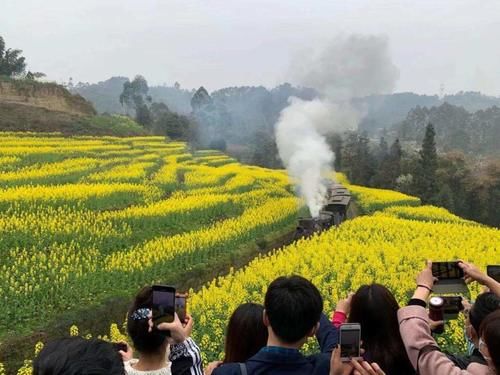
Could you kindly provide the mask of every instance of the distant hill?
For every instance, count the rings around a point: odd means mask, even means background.
[[[125,114],[125,110],[119,101],[119,97],[123,90],[123,84],[128,81],[128,77],[122,77],[118,76],[93,84],[79,82],[76,86],[70,86],[69,89],[72,92],[80,95],[93,104],[98,113],[108,113]]]
[[[69,90],[82,96],[89,101],[92,102],[98,113],[109,113],[126,114],[126,108],[121,105],[119,101],[119,97],[123,90],[123,84],[130,80],[126,77],[116,76],[104,81],[92,84],[79,82],[77,85],[69,87]],[[195,91],[182,89],[177,85],[172,87],[168,86],[153,86],[149,87],[149,94],[155,102],[160,102],[164,103],[173,111],[182,114],[189,114],[191,111],[190,100]]]
[[[91,103],[79,95],[71,93],[62,86],[54,83],[39,82],[32,80],[20,80],[0,77],[0,131],[20,131],[59,132],[69,135],[77,134],[100,135],[114,135],[121,136],[146,134],[143,128],[129,118],[122,116],[97,116],[94,108]]]
[[[405,120],[409,111],[417,107],[436,107],[444,103],[448,103],[457,106],[462,107],[469,112],[474,112],[495,106],[500,107],[500,97],[487,96],[477,92],[460,92],[453,95],[447,95],[440,99],[437,95],[432,96],[426,95],[420,95],[412,93],[398,93],[387,95],[376,95],[363,98],[357,98],[352,101],[353,105],[363,114],[363,118],[359,125],[359,130],[365,131],[371,136],[379,136],[384,128],[388,129],[395,124]]]
[[[438,147],[443,150],[458,149],[463,151],[484,154],[494,154],[497,137],[494,132],[498,130],[498,108],[500,108],[500,98],[489,96],[476,92],[461,92],[441,98],[436,95],[421,95],[408,92],[385,95],[377,95],[352,99],[352,104],[362,115],[358,130],[367,133],[371,139],[377,139],[384,134],[395,137],[399,136],[405,141],[421,142],[426,121],[432,121],[436,127]],[[319,95],[313,89],[293,86],[286,83],[271,89],[260,86],[228,87],[207,94],[209,103],[194,110],[190,103],[195,91],[182,89],[177,83],[173,86],[153,86],[149,88],[149,94],[155,102],[163,102],[172,111],[183,114],[193,114],[199,124],[201,144],[207,146],[214,142],[222,141],[231,144],[254,148],[258,146],[264,138],[274,140],[273,127],[282,109],[286,107],[288,99],[293,95],[306,100],[311,100]],[[129,80],[125,77],[113,77],[105,81],[94,84],[79,84],[70,89],[93,103],[99,113],[124,113],[124,109],[119,102],[119,97],[123,89],[123,83]]]

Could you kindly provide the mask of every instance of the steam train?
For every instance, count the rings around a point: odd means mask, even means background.
[[[347,219],[348,210],[351,199],[351,195],[347,189],[343,185],[331,182],[327,188],[326,199],[326,203],[320,212],[318,217],[312,218],[299,218],[297,227],[295,232],[294,239],[311,236],[314,232],[320,232],[328,229],[333,226],[337,226]]]

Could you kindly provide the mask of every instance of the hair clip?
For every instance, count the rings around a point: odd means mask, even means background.
[[[138,308],[140,309],[135,310],[131,317],[134,320],[139,320],[148,319],[151,314],[151,309],[147,308]]]

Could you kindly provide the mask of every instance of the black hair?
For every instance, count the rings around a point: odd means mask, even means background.
[[[500,309],[500,298],[493,293],[489,292],[481,294],[477,296],[476,300],[472,306],[469,315],[469,320],[474,329],[478,334],[482,322],[486,317],[490,313],[499,309]]]
[[[264,324],[263,319],[264,306],[253,303],[246,303],[239,306],[233,313],[229,321],[226,334],[225,347],[225,356],[224,363],[235,362],[245,362],[267,344],[268,334],[267,328]]]
[[[150,309],[152,308],[153,291],[151,286],[146,286],[139,291],[129,309],[127,319],[127,328],[128,334],[132,341],[135,349],[139,352],[149,354],[157,353],[163,346],[166,340],[166,336],[157,330],[153,329],[152,332],[149,332],[148,318],[138,318],[133,314],[136,310],[145,308]]]
[[[33,366],[33,375],[122,375],[126,374],[121,356],[113,347],[111,343],[95,339],[88,340],[80,337],[73,337],[56,340],[46,344],[34,361]]]
[[[500,310],[497,310],[493,312],[486,316],[481,325],[479,330],[479,334],[484,340],[487,346],[496,374],[500,374]]]
[[[347,320],[352,323],[356,322],[361,325],[361,337],[367,358],[371,361],[378,363],[383,370],[388,374],[416,374],[408,357],[400,334],[397,313],[399,306],[393,294],[385,287],[379,284],[362,285],[352,297],[350,314]]]
[[[323,300],[318,290],[311,282],[304,278],[299,276],[291,276],[289,277],[279,277],[270,284],[266,293],[264,305],[269,322],[275,334],[282,340],[287,343],[294,343],[304,338],[311,330],[319,322],[323,308]]]

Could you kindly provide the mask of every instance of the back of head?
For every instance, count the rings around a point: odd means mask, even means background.
[[[500,309],[500,298],[493,293],[489,292],[478,295],[469,313],[469,319],[471,324],[477,333],[479,331],[482,322],[490,313]]]
[[[229,321],[227,329],[225,345],[225,355],[224,362],[244,362],[257,353],[262,347],[266,346],[268,335],[267,329],[263,322],[263,314],[264,308],[262,305],[251,303],[246,303],[239,306],[233,313]]]
[[[496,374],[500,375],[500,310],[497,310],[489,314],[483,321],[480,327],[479,331],[480,337],[482,337],[488,348],[489,354],[493,367],[495,368]]]
[[[127,320],[127,329],[129,336],[132,340],[134,347],[139,353],[148,354],[158,353],[159,351],[163,350],[163,346],[166,342],[166,336],[155,330],[149,333],[149,326],[146,311],[152,309],[152,302],[153,294],[152,287],[147,286],[140,290],[130,308],[129,308]]]
[[[291,276],[289,277],[279,277],[270,284],[266,293],[264,305],[268,319],[274,333],[283,341],[287,343],[295,343],[306,337],[319,321],[323,308],[323,300],[318,290],[311,282],[300,276]]]
[[[348,321],[353,323],[355,322],[361,324],[361,335],[364,347],[370,360],[376,362],[389,373],[398,373],[405,374],[414,372],[405,350],[399,331],[399,325],[397,317],[397,313],[399,306],[393,294],[385,287],[379,284],[362,285],[352,297],[351,308]]]
[[[72,337],[54,341],[47,344],[42,350],[34,361],[33,366],[33,375],[91,375],[124,375],[125,373],[123,362],[121,356],[113,347],[110,343],[100,340],[93,339],[89,340],[79,337]]]

